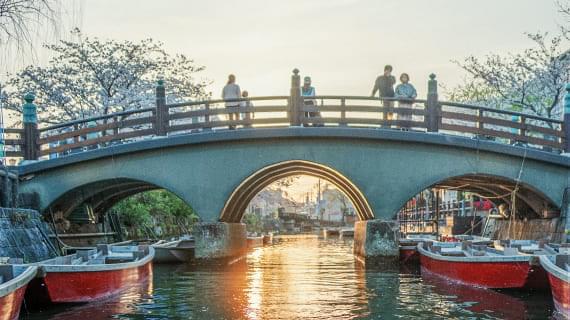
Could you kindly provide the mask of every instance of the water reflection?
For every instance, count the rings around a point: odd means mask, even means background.
[[[452,284],[439,278],[420,273],[418,269],[404,267],[397,271],[376,270],[363,267],[352,255],[352,243],[335,239],[321,240],[314,237],[281,239],[275,246],[254,249],[247,258],[231,265],[222,267],[154,266],[154,281],[141,288],[133,288],[119,296],[103,302],[81,306],[65,306],[30,315],[24,315],[23,319],[107,319],[111,317],[121,319],[395,319],[543,319],[549,316],[552,308],[550,297],[545,294],[509,293],[478,289]]]

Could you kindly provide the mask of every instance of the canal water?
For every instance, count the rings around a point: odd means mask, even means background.
[[[140,287],[128,289],[122,294],[105,301],[77,306],[65,306],[29,313],[24,310],[21,319],[72,319],[76,320],[109,319],[550,319],[553,307],[549,293],[505,292],[477,289],[447,282],[436,277],[423,275],[413,268],[402,268],[390,271],[365,268],[353,258],[351,241],[294,236],[277,240],[275,245],[251,250],[246,259],[228,266],[218,267],[164,266],[159,264],[154,267],[153,280]]]

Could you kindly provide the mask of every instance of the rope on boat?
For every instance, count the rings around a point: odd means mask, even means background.
[[[517,198],[516,196],[519,189],[522,175],[523,172],[528,149],[527,148],[523,149],[525,150],[519,171],[518,175],[515,181],[516,181],[515,187],[512,193],[511,200],[511,215],[509,220],[508,233],[507,233],[511,238],[511,228],[515,219],[516,219],[517,210],[516,203]]]

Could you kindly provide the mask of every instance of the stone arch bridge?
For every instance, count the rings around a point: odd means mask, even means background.
[[[241,218],[248,203],[260,190],[279,178],[299,174],[306,174],[329,180],[350,198],[361,220],[391,219],[412,196],[429,187],[440,186],[472,191],[489,196],[497,196],[516,191],[517,203],[537,214],[546,211],[561,211],[564,192],[570,185],[570,158],[559,154],[567,149],[566,122],[482,107],[439,101],[434,75],[428,83],[427,100],[406,101],[412,109],[396,108],[370,97],[338,96],[304,97],[300,95],[299,76],[296,71],[292,78],[291,94],[287,96],[250,98],[251,104],[232,109],[215,100],[172,104],[166,104],[164,84],[158,83],[156,108],[141,109],[38,129],[33,97],[27,95],[24,107],[24,129],[9,129],[6,134],[20,136],[5,142],[17,146],[10,156],[22,156],[27,160],[19,168],[21,194],[41,211],[55,210],[67,213],[83,203],[90,203],[96,211],[103,212],[121,199],[142,191],[161,188],[173,192],[195,209],[207,226],[197,235],[207,243],[216,243],[196,250],[205,257],[228,257],[243,249],[245,237]],[[356,238],[363,248],[371,245],[370,229],[366,223],[356,226],[364,230]],[[225,119],[230,112],[239,114],[238,120]],[[210,241],[212,236],[222,241]]]

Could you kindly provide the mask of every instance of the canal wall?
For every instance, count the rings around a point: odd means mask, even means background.
[[[49,232],[47,226],[37,211],[24,209],[0,208],[0,257],[21,258],[26,263],[30,263],[48,259],[56,256],[57,252],[53,245],[49,240],[48,236]]]
[[[495,220],[495,226],[489,235],[493,239],[515,239],[546,240],[557,243],[564,242],[566,238],[565,233],[565,218],[553,218],[551,219],[534,219],[526,221],[522,220]]]

